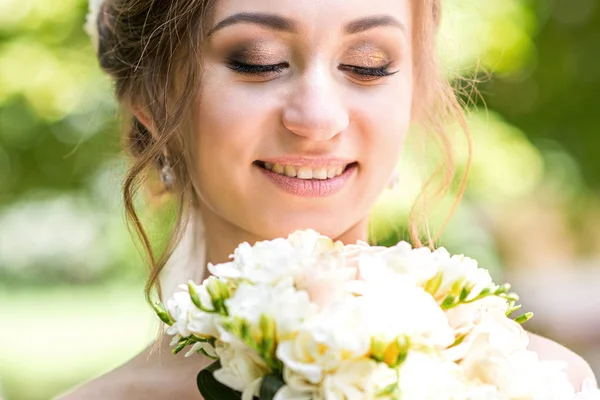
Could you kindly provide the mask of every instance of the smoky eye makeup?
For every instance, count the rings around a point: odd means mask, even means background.
[[[234,72],[252,79],[267,79],[276,77],[290,66],[289,61],[292,57],[288,48],[275,43],[266,41],[247,40],[235,44],[221,53],[225,66]],[[337,62],[337,69],[355,81],[367,82],[376,81],[396,73],[394,59],[386,49],[370,42],[362,42],[346,47],[336,56]]]
[[[282,52],[275,49],[271,46],[267,46],[263,44],[254,44],[250,45],[241,45],[236,47],[227,53],[226,59],[244,63],[259,65],[273,64],[283,62],[285,57],[282,54]]]
[[[287,52],[279,50],[274,46],[259,42],[252,43],[243,43],[238,45],[226,53],[225,58],[225,62],[226,66],[235,72],[247,75],[262,75],[276,73],[288,67],[289,63],[286,61]]]
[[[397,73],[396,63],[393,57],[389,55],[387,51],[382,48],[371,43],[365,42],[352,46],[340,56],[341,60],[338,69],[346,74],[352,80],[364,83],[373,83]]]
[[[347,51],[346,51],[342,57],[342,63],[357,66],[361,66],[367,68],[378,68],[384,65],[387,65],[393,62],[393,58],[384,49],[369,43],[363,43],[352,47]]]

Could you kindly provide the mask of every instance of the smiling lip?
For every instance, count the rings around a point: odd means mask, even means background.
[[[274,162],[289,165],[316,167],[347,164],[346,168],[342,174],[333,178],[325,179],[301,179],[278,174],[265,168],[259,164],[254,164],[265,176],[287,193],[302,197],[324,197],[332,195],[340,191],[352,177],[358,168],[358,163],[349,161],[337,159],[321,159],[291,158],[287,157],[285,158],[268,160],[269,163]]]

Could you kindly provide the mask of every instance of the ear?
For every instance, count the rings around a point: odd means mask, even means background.
[[[152,120],[150,116],[143,108],[139,107],[133,107],[133,115],[146,129],[153,137],[155,139],[157,139],[157,134]]]

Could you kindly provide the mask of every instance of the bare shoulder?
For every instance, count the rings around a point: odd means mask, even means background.
[[[532,333],[528,333],[530,340],[529,349],[538,353],[541,360],[553,360],[566,362],[568,366],[566,371],[569,379],[577,391],[581,390],[582,383],[585,379],[590,378],[596,383],[596,378],[589,364],[581,357],[567,348],[551,340]]]
[[[160,351],[152,351],[150,347],[120,367],[78,387],[56,398],[55,400],[103,400],[107,399],[120,400],[163,400],[175,398],[183,398],[193,400],[202,400],[196,385],[196,377],[199,371],[206,366],[207,362],[200,356],[186,358],[182,355],[173,356],[162,346]]]

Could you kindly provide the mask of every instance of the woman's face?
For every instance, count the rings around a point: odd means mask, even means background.
[[[411,14],[408,0],[221,0],[212,31],[205,45],[204,74],[197,119],[197,188],[200,193],[203,215],[211,223],[222,223],[261,238],[285,236],[295,230],[311,228],[331,237],[343,237],[346,232],[365,226],[369,210],[387,184],[395,166],[410,122],[413,84],[411,37]]]

